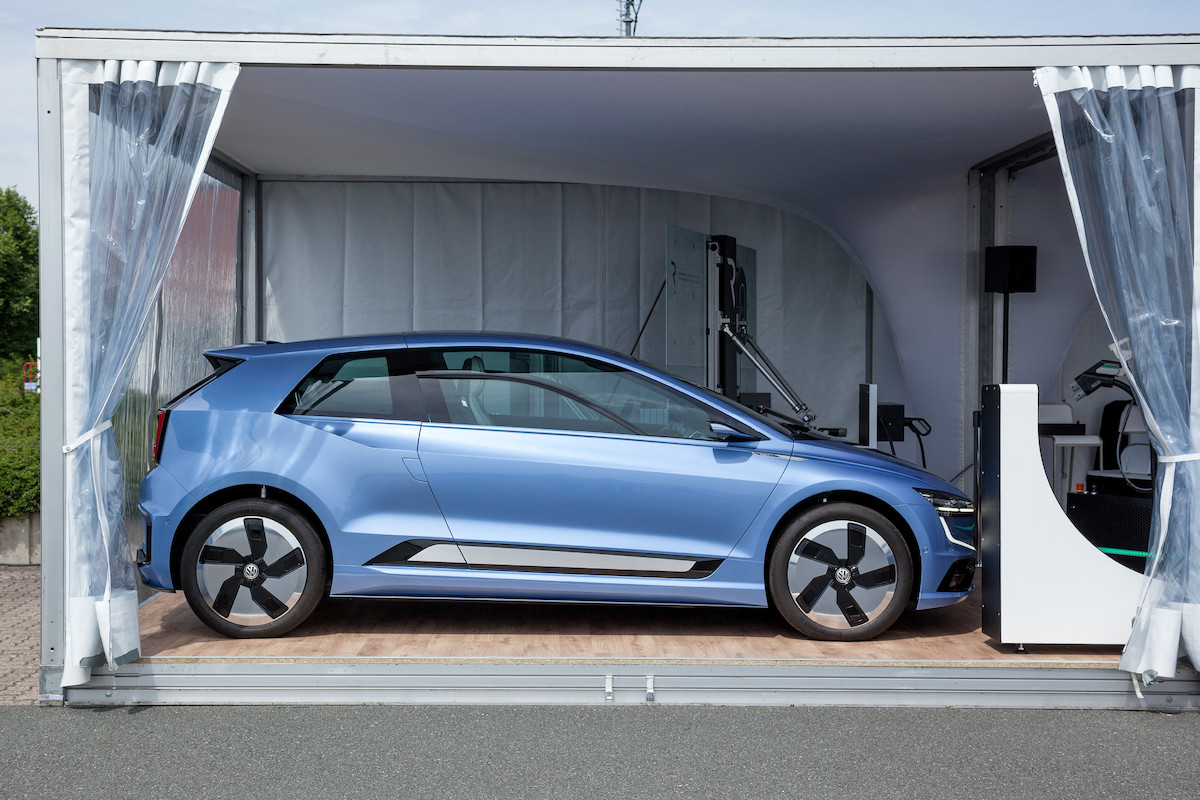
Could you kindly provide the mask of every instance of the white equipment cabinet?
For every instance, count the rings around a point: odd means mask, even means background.
[[[984,632],[997,641],[1013,644],[1124,644],[1129,636],[1144,576],[1110,558],[1093,545],[1067,517],[1046,480],[1038,440],[1038,394],[1036,385],[999,385],[984,388],[980,449],[980,511]]]

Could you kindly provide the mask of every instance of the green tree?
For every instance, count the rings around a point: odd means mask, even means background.
[[[25,358],[34,355],[39,328],[38,293],[38,229],[35,211],[29,202],[12,187],[0,192],[0,357]]]

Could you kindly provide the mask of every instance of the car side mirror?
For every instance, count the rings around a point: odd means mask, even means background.
[[[716,421],[709,421],[709,428],[719,441],[728,442],[741,442],[757,440],[759,437],[744,432],[734,428],[728,424]]]

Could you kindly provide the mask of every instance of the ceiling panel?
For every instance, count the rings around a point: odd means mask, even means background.
[[[882,197],[919,193],[962,181],[970,165],[1048,130],[1045,111],[1029,70],[893,71],[636,71],[245,67],[233,94],[217,148],[262,174],[545,180],[639,185],[721,194],[804,208],[824,197]]]

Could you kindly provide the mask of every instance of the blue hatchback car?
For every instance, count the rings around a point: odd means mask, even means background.
[[[902,461],[771,418],[610,350],[565,340],[522,335],[422,333],[231,347],[205,353],[215,372],[159,410],[154,469],[142,482],[141,506],[147,527],[138,563],[148,586],[182,591],[197,616],[216,631],[234,637],[278,636],[298,626],[326,595],[641,603],[774,607],[798,632],[824,640],[862,640],[881,634],[906,608],[925,609],[956,603],[970,592],[975,563],[973,506],[949,484]]]

